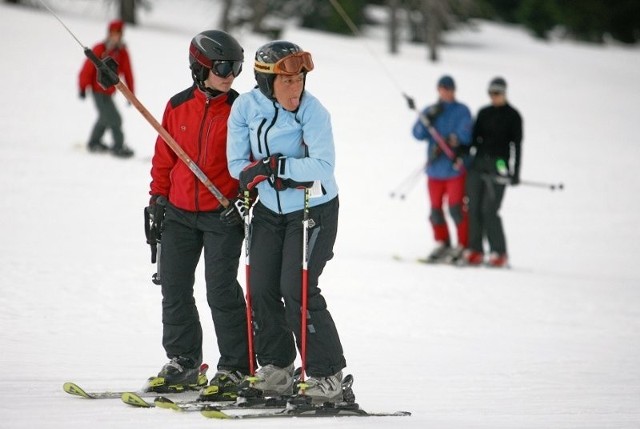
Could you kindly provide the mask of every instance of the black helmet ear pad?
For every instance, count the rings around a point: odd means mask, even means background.
[[[209,74],[209,69],[197,62],[193,62],[190,67],[196,80],[200,81],[204,81],[208,78]]]

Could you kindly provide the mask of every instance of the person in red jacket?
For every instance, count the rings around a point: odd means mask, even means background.
[[[152,159],[149,212],[154,219],[162,219],[161,236],[162,247],[158,265],[162,294],[163,346],[170,361],[159,371],[158,378],[167,386],[181,385],[187,388],[204,387],[197,371],[203,359],[203,333],[194,297],[195,270],[203,251],[207,301],[211,311],[220,355],[216,373],[207,389],[209,399],[235,399],[238,384],[250,370],[248,347],[246,308],[243,290],[236,279],[243,240],[242,216],[232,207],[227,211],[187,166],[171,149],[162,138],[158,137]],[[162,125],[223,195],[231,201],[238,195],[239,183],[228,173],[226,152],[227,140],[227,122],[232,104],[239,94],[230,87],[241,71],[244,57],[243,49],[233,37],[223,31],[209,30],[195,36],[190,45],[189,56],[193,85],[173,96],[166,105]]]
[[[93,152],[105,152],[110,150],[113,155],[126,158],[133,156],[133,151],[125,145],[122,127],[122,119],[112,98],[116,89],[113,85],[105,90],[98,82],[96,68],[88,58],[84,63],[79,75],[79,95],[81,99],[86,99],[87,89],[91,90],[98,113],[98,118],[92,130],[88,143],[88,151]],[[122,40],[124,25],[122,20],[113,20],[108,27],[108,35],[105,41],[97,44],[92,49],[95,55],[101,59],[110,57],[116,61],[118,74],[124,77],[127,86],[133,93],[134,89],[134,81],[129,54],[125,45]],[[107,129],[111,130],[114,142],[111,149],[101,141]]]

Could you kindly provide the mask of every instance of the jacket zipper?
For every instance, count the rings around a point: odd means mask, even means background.
[[[275,113],[273,118],[271,122],[265,131],[264,136],[264,141],[266,153],[267,157],[271,156],[271,154],[268,145],[268,133],[275,124],[278,118],[278,114],[279,110],[277,108],[274,102],[274,107]],[[278,209],[279,214],[283,214],[280,197],[279,191],[274,187],[276,194]],[[260,143],[260,140],[257,141]],[[264,120],[263,123],[264,125]]]
[[[207,97],[205,104],[205,107],[203,115],[200,126],[198,141],[197,150],[197,164],[201,165],[200,159],[202,150],[203,140],[203,131],[205,127],[207,115],[210,104],[210,99]],[[198,178],[194,174],[194,187],[195,191],[194,196],[195,201],[194,202],[196,211],[200,211],[199,206],[199,191],[200,183]]]

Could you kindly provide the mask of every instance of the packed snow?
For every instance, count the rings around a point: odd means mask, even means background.
[[[397,56],[388,55],[382,31],[371,31],[366,38],[343,37],[286,26],[282,36],[313,53],[316,69],[308,75],[307,87],[331,111],[337,150],[337,175],[341,190],[341,222],[334,256],[320,282],[341,336],[359,404],[369,411],[411,410],[413,416],[392,418],[296,419],[295,427],[389,428],[640,428],[640,273],[636,265],[640,255],[637,116],[640,111],[640,52],[637,47],[596,46],[561,40],[536,41],[520,28],[478,21],[475,25],[447,34],[439,64],[429,63],[424,46],[404,44]],[[83,400],[63,393],[64,381],[74,381],[89,390],[136,390],[167,361],[161,345],[161,290],[150,281],[154,270],[143,232],[143,208],[147,202],[150,164],[156,133],[140,114],[118,94],[127,142],[137,153],[131,160],[88,154],[83,148],[96,114],[91,100],[78,99],[77,74],[84,59],[81,47],[49,12],[0,3],[3,65],[0,69],[0,160],[0,274],[0,428],[206,428],[230,425],[245,427],[283,427],[285,421],[235,422],[211,421],[197,414],[131,408],[116,400]],[[508,190],[502,210],[512,269],[458,268],[395,261],[394,254],[409,260],[426,254],[433,247],[423,175],[401,200],[389,194],[424,162],[424,146],[410,135],[415,113],[407,108],[402,92],[414,97],[420,106],[436,100],[435,82],[444,72],[455,76],[458,98],[474,112],[487,103],[486,85],[496,74],[507,78],[509,99],[525,118],[522,179],[565,184],[563,192],[523,185]],[[140,26],[124,30],[136,78],[136,96],[160,120],[167,98],[191,84],[187,61],[188,44],[194,35],[217,24],[219,4],[208,0],[156,1],[139,15]],[[51,1],[52,5],[83,45],[91,46],[105,36],[106,24],[117,12],[103,2]],[[252,58],[256,48],[268,40],[244,31],[235,32],[246,53],[245,70],[233,86],[241,93],[253,88]],[[219,357],[204,295],[203,272],[200,266],[195,287],[206,337],[205,360],[213,365]]]

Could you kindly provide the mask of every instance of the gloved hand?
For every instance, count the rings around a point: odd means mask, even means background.
[[[151,245],[151,262],[155,264],[157,253],[157,246],[162,234],[162,223],[164,218],[164,214],[167,201],[165,197],[160,195],[153,195],[150,200],[149,205],[144,209],[145,225],[145,233],[147,244]]]
[[[277,179],[273,187],[277,190],[281,190],[290,188],[293,189],[300,189],[311,188],[315,182],[311,181],[301,182],[295,181],[291,179]]]
[[[278,177],[278,172],[280,168],[284,169],[284,164],[287,159],[280,154],[275,154],[254,162],[249,165],[240,173],[239,178],[240,186],[241,190],[251,190],[257,186],[261,182],[267,179],[270,179],[272,184],[275,184]]]
[[[86,98],[86,91],[85,89],[81,89],[79,92],[79,98],[83,100]]]
[[[457,135],[452,133],[452,134],[449,135],[446,140],[447,145],[454,149],[458,148],[460,145]]]
[[[245,203],[245,197],[243,192],[239,192],[238,196],[230,201],[229,206],[223,210],[220,215],[221,221],[227,225],[231,226],[236,225],[244,221],[244,216],[249,215]],[[249,208],[253,205],[257,197],[257,190],[249,192]]]
[[[149,202],[147,209],[151,217],[154,222],[161,222],[164,217],[165,207],[166,209],[167,200],[165,196],[159,195],[152,195]]]
[[[430,121],[428,122],[433,123],[437,117],[441,114],[443,110],[443,106],[440,102],[429,107],[426,112],[426,118]]]
[[[229,226],[237,225],[243,222],[243,218],[246,214],[246,209],[244,199],[240,196],[231,200],[229,206],[222,211],[220,215],[220,220],[225,224]]]

